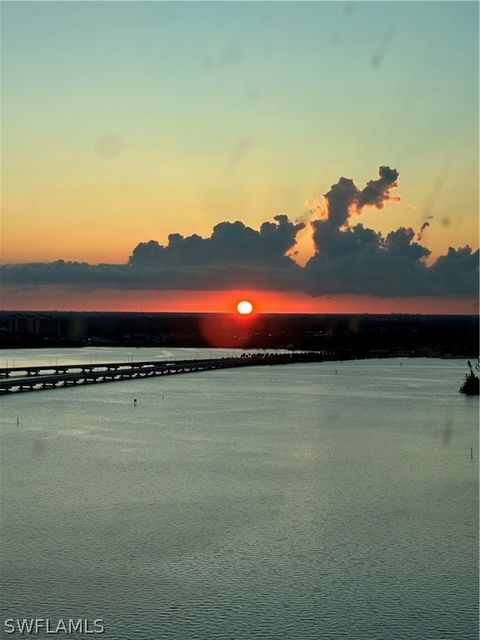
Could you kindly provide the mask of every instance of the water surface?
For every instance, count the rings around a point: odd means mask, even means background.
[[[223,370],[9,396],[1,399],[2,617],[104,618],[107,638],[114,640],[336,639],[369,640],[476,640],[478,636],[478,529],[477,398],[466,398],[457,392],[466,368],[464,360],[392,359]],[[91,362],[201,356],[192,349],[3,351],[10,363]]]

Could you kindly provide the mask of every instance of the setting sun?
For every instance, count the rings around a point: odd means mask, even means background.
[[[252,313],[253,311],[253,307],[252,303],[246,300],[241,300],[237,305],[237,310],[239,314],[244,315],[248,315]]]

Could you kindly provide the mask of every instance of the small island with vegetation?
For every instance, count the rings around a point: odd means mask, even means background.
[[[479,364],[478,362],[473,366],[470,360],[468,361],[469,373],[465,375],[465,379],[462,385],[459,390],[461,394],[462,393],[468,395],[479,395],[479,378],[478,374],[479,370]]]

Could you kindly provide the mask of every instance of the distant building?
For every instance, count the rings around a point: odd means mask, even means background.
[[[8,328],[10,332],[20,334],[29,334],[41,336],[59,336],[60,332],[60,325],[58,319],[51,316],[12,316],[8,318]]]

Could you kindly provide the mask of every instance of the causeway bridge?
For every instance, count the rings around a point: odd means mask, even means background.
[[[147,378],[221,369],[314,362],[321,362],[335,359],[334,354],[329,352],[293,352],[289,353],[268,353],[246,354],[235,357],[165,361],[145,361],[89,364],[59,364],[43,366],[8,367],[0,368],[0,395],[22,392],[28,392],[126,380]]]

